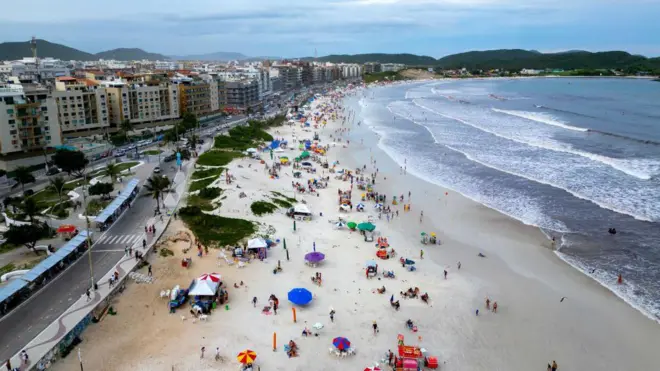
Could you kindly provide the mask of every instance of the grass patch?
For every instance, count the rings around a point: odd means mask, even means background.
[[[0,275],[11,272],[17,270],[28,270],[32,268],[42,261],[42,260],[46,258],[45,254],[43,258],[41,258],[32,260],[27,263],[17,266],[13,263],[9,263],[1,267],[0,268]]]
[[[238,126],[229,130],[228,135],[221,135],[216,137],[214,141],[214,147],[220,149],[229,149],[243,151],[251,147],[255,147],[257,143],[264,141],[272,141],[273,137],[263,129],[274,125],[278,125],[284,120],[284,116],[278,117],[266,121],[250,120],[247,126]]]
[[[211,201],[221,195],[222,190],[218,188],[214,188],[210,187],[201,189],[198,195],[192,195],[188,197],[187,202],[187,206],[196,206],[205,211],[209,211],[219,206],[219,204],[213,204]]]
[[[4,243],[0,245],[0,254],[15,250],[16,249],[22,246],[23,245],[17,245],[6,243]]]
[[[298,201],[294,198],[292,198],[285,195],[279,192],[275,191],[271,191],[272,194],[291,203],[295,203]]]
[[[112,200],[110,199],[108,200],[98,199],[94,198],[96,199],[91,199],[88,203],[85,211],[85,215],[97,215],[104,209],[109,205]]]
[[[220,176],[221,174],[224,170],[224,168],[210,168],[208,169],[195,171],[192,175],[192,179],[200,179],[209,177],[214,176]]]
[[[161,153],[162,153],[162,151],[157,149],[152,149],[154,150],[149,150],[142,152],[143,154],[150,155],[157,155]]]
[[[72,208],[74,204],[70,201],[66,201],[64,202],[55,204],[49,211],[48,214],[56,216],[59,219],[64,219],[68,217],[69,215],[68,208]]]
[[[238,152],[226,151],[208,151],[201,155],[200,155],[196,163],[200,165],[211,166],[225,166],[231,162],[235,158],[242,157],[242,154]]]
[[[283,208],[289,209],[289,208],[293,207],[293,204],[285,200],[276,198],[272,198],[272,202],[279,206]]]
[[[192,192],[196,191],[201,190],[207,187],[212,183],[219,177],[217,176],[209,178],[208,178],[197,181],[191,183],[189,191]]]
[[[204,214],[199,207],[190,206],[179,209],[179,214],[182,219],[202,243],[207,244],[214,244],[219,246],[232,245],[253,234],[256,230],[256,226],[252,222],[241,219],[228,218],[219,216]]]
[[[174,256],[174,252],[172,250],[165,248],[161,248],[159,251],[159,255],[162,257]]]
[[[278,206],[272,203],[264,201],[257,201],[252,203],[250,207],[252,212],[256,215],[259,216],[272,213],[278,209]]]
[[[1,267],[0,268],[0,275],[11,272],[17,270],[15,265],[13,263],[9,263]]]

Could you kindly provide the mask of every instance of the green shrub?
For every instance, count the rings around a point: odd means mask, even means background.
[[[264,201],[256,201],[251,204],[251,209],[254,214],[258,216],[271,213],[277,210],[278,206],[272,203]]]
[[[241,157],[243,155],[239,152],[223,151],[208,151],[198,157],[197,163],[200,165],[211,166],[224,166],[228,164],[235,158]]]
[[[216,177],[208,178],[197,181],[191,183],[189,191],[192,192],[204,189],[207,187],[217,179],[217,175]]]
[[[241,240],[253,234],[256,230],[256,226],[250,221],[205,214],[196,206],[187,206],[179,210],[179,214],[182,219],[202,243],[207,244],[215,244],[219,246],[234,245]]]

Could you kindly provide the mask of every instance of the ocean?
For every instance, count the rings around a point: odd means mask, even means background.
[[[660,83],[648,80],[592,78],[532,78],[528,79],[445,80],[370,88],[360,92],[357,118],[380,136],[379,145],[389,156],[415,176],[458,192],[465,196],[529,225],[537,226],[550,238],[557,238],[557,256],[605,286],[650,318],[660,322]],[[619,273],[624,277],[624,285],[616,284]],[[608,233],[608,228],[617,228],[615,236]]]

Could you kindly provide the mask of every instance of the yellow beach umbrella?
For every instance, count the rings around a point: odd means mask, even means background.
[[[237,359],[241,364],[250,364],[254,362],[257,356],[255,351],[250,350],[248,349],[243,351],[238,354]]]
[[[436,235],[436,233],[435,232],[431,232],[430,236],[431,235],[433,237],[437,236]]]

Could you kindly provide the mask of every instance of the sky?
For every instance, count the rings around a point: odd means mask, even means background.
[[[185,2],[168,0],[114,0],[110,1],[80,0],[29,0],[29,6],[19,1],[3,2],[0,18],[0,41],[27,41],[33,36],[93,53],[121,47],[136,47],[151,52],[173,55],[202,54],[216,52],[238,52],[250,56],[297,57],[334,54],[381,53],[411,53],[439,57],[464,51],[509,48],[531,49],[546,52],[553,52],[578,49],[592,51],[621,50],[653,57],[660,56],[660,23],[656,17],[660,12],[660,0],[388,0],[189,0]]]

